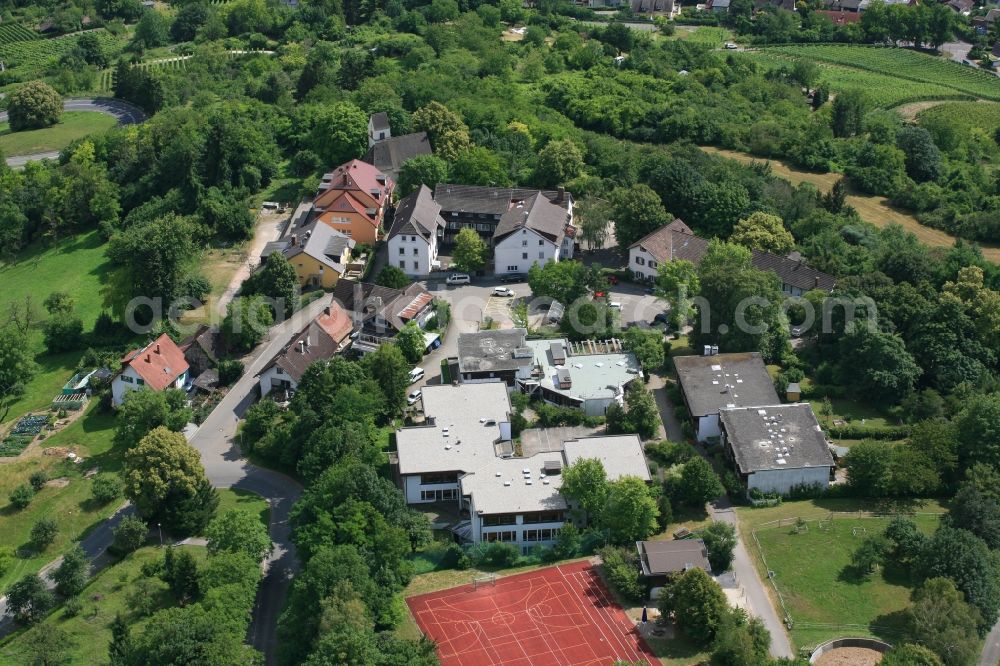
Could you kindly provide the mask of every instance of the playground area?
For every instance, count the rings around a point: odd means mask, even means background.
[[[891,520],[891,516],[832,512],[819,517],[803,518],[791,517],[757,525],[752,533],[751,549],[763,579],[771,585],[780,615],[790,620],[792,642],[799,648],[813,647],[826,640],[845,635],[876,637],[891,641],[899,632],[900,612],[908,605],[912,586],[908,572],[882,567],[870,573],[858,571],[852,563],[852,555],[867,537],[881,534]],[[940,513],[918,513],[909,516],[923,533],[930,534],[938,527]]]
[[[475,579],[464,585],[407,599],[407,603],[422,632],[437,642],[439,657],[443,666],[596,666],[621,661],[655,664],[659,663],[637,632],[634,625],[614,601],[589,562],[583,561],[506,577],[487,577]]]

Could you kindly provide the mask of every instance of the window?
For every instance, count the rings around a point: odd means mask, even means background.
[[[540,512],[524,513],[522,521],[525,524],[534,524],[554,522],[562,522],[564,519],[564,514],[560,511],[546,511],[544,512]]]
[[[418,261],[414,261],[413,264],[413,269],[415,270],[419,270],[419,263]]]
[[[523,254],[522,252],[522,259],[527,260],[528,258],[528,253],[524,252]]]
[[[399,268],[404,269],[405,269],[405,260],[400,260],[399,263]]]
[[[453,483],[457,483],[457,473],[453,472],[442,472],[436,473],[421,474],[420,481],[422,485],[434,484]]]
[[[486,527],[508,525],[512,525],[516,524],[516,515],[512,514],[494,514],[490,515],[484,515],[482,519],[482,525]]]
[[[527,240],[523,240],[522,243],[522,247],[526,247],[527,245]]]
[[[421,500],[426,501],[433,501],[454,500],[458,499],[458,489],[441,489],[439,490],[429,490],[421,491]]]
[[[134,383],[134,379],[132,377],[123,374],[121,377],[122,381],[126,383]]]
[[[456,217],[458,216],[458,212],[456,211],[457,212],[452,212],[451,215],[452,217]]]
[[[544,251],[540,251],[538,254],[538,258],[540,259],[544,259]]]
[[[548,541],[553,540],[557,535],[559,531],[559,528],[551,529],[545,528],[547,529],[527,530],[524,531],[523,540],[527,542]]]
[[[405,253],[405,248],[401,247],[399,249],[399,255],[404,255]]]
[[[145,381],[143,379],[139,378],[136,379],[136,384],[140,386],[141,386],[145,385]]]
[[[283,374],[283,369],[279,366],[275,366],[275,373],[279,375]]]
[[[646,263],[645,262],[644,258],[640,256],[636,256],[635,259],[635,263],[638,265],[643,265]]]
[[[516,541],[516,532],[512,531],[503,531],[499,532],[489,532],[483,534],[483,540],[490,543],[495,542],[512,542]]]
[[[413,253],[412,251],[413,256],[419,256],[419,249],[417,248],[413,248]]]
[[[648,266],[651,268],[656,268],[657,266],[657,262],[653,261],[649,261]]]
[[[544,241],[545,240],[541,239],[538,241],[538,245],[540,246],[544,246]]]
[[[412,236],[411,239],[412,242],[416,242],[417,241],[417,237],[416,236]]]
[[[507,271],[510,272],[515,272],[519,269],[517,265],[508,265],[507,267]]]

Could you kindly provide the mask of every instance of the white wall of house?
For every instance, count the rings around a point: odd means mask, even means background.
[[[629,249],[629,259],[628,268],[638,277],[651,280],[657,278],[659,261],[651,254],[640,246],[637,246]]]
[[[524,523],[524,516],[518,513],[515,518],[516,523],[511,525],[483,526],[483,522],[488,516],[477,514],[473,501],[470,511],[472,540],[474,544],[490,541],[489,534],[496,534],[495,540],[511,544],[519,548],[524,555],[532,548],[539,545],[550,546],[555,542],[558,531],[567,521],[563,521],[540,523]]]
[[[285,387],[295,390],[297,387],[297,382],[284,372],[279,366],[276,365],[269,368],[260,374],[259,381],[260,391],[261,397],[268,395],[274,388]]]
[[[141,390],[145,390],[147,387],[141,376],[130,365],[126,369],[113,379],[112,384],[112,404],[116,407],[121,405],[127,393],[132,391]],[[184,387],[188,377],[188,371],[185,371],[174,381],[170,387],[180,389]]]
[[[568,260],[573,258],[574,254],[574,238],[567,235],[563,239],[559,254],[560,260]]]
[[[748,475],[747,480],[748,489],[758,489],[764,492],[776,492],[782,494],[788,494],[794,486],[819,484],[824,490],[828,487],[830,468],[826,466],[818,467],[797,468],[757,471]]]
[[[448,483],[423,483],[422,475],[416,474],[403,476],[403,490],[408,504],[416,504],[440,501],[453,501],[457,503],[460,496],[459,481]]]
[[[380,142],[391,138],[391,130],[387,128],[376,131],[374,127],[370,116],[368,127],[368,135],[369,139],[368,144],[369,148]]]
[[[709,415],[698,417],[696,437],[698,441],[705,442],[712,438],[716,438],[721,436],[720,422],[718,413]]]
[[[560,247],[534,231],[529,229],[522,229],[507,236],[494,247],[495,272],[499,274],[512,273],[526,273],[535,263],[543,267],[548,261],[560,261]]]
[[[420,235],[398,234],[388,240],[388,256],[389,264],[399,268],[410,276],[424,276],[430,273],[433,262],[437,260],[437,238],[433,235],[430,243]]]

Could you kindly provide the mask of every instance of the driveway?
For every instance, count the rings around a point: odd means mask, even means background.
[[[63,111],[87,111],[103,113],[115,117],[119,124],[125,125],[143,123],[149,116],[139,107],[127,102],[111,98],[73,98],[64,100]],[[47,151],[28,155],[13,156],[6,159],[7,165],[12,168],[23,168],[27,162],[48,159],[54,159],[58,157],[60,151]],[[0,122],[8,122],[8,112],[0,112]]]
[[[278,239],[284,226],[291,218],[292,212],[280,213],[273,213],[262,209],[259,213],[251,243],[246,257],[232,277],[227,287],[216,304],[216,312],[220,322],[225,316],[227,307],[239,290],[243,282],[250,276],[251,268],[258,265],[264,248],[267,244]]]

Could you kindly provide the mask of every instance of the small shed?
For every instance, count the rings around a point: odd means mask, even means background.
[[[788,384],[786,391],[786,398],[788,402],[798,402],[801,398],[801,391],[800,384],[796,382],[793,382]]]

